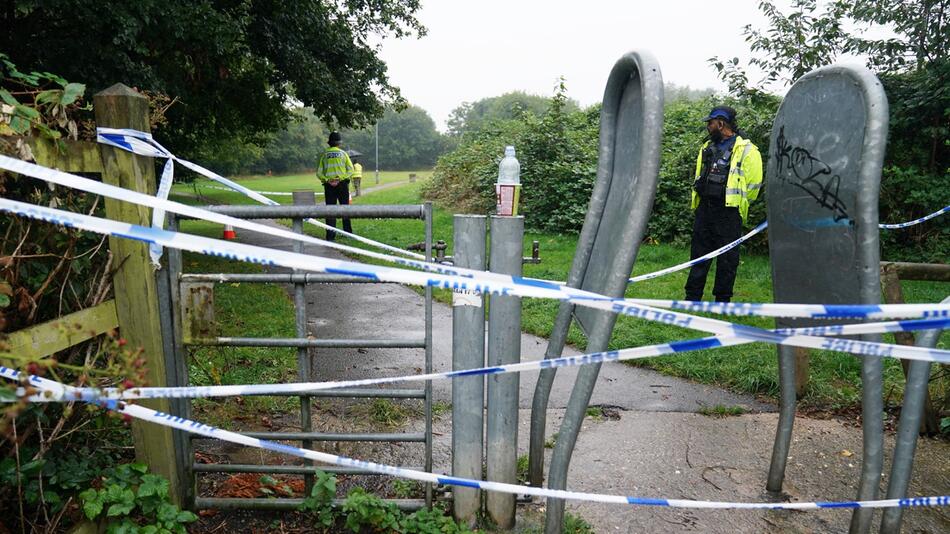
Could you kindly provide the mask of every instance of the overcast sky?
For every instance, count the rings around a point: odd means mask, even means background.
[[[429,33],[421,39],[386,40],[380,55],[388,63],[390,79],[410,102],[428,111],[441,131],[450,112],[462,103],[517,90],[550,97],[560,75],[565,77],[569,96],[586,106],[601,101],[606,80],[615,61],[625,52],[633,49],[648,50],[657,58],[665,81],[697,88],[725,89],[706,60],[712,56],[748,58],[748,47],[741,34],[746,23],[761,29],[765,19],[757,10],[758,0],[734,0],[727,2],[688,0],[618,1],[596,0],[579,1],[553,0],[424,0],[419,17]]]

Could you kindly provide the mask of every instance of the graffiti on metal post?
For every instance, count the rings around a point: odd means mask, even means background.
[[[791,145],[786,139],[783,126],[780,130],[777,140],[776,155],[779,179],[803,190],[816,201],[819,205],[832,211],[835,223],[842,220],[850,220],[846,205],[838,195],[841,177],[837,174],[833,174],[831,167],[804,148]],[[790,181],[786,179],[786,168],[798,181]]]

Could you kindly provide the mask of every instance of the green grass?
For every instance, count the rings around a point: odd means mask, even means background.
[[[738,392],[778,397],[776,349],[770,345],[756,343],[628,362],[632,365],[649,367],[670,375],[721,386]],[[810,384],[802,401],[803,405],[836,409],[853,405],[860,401],[860,359],[847,354],[816,350],[811,352]],[[530,256],[531,241],[539,240],[542,263],[524,265],[524,276],[550,280],[566,280],[576,247],[577,236],[527,232],[525,236],[525,256]],[[622,316],[617,321],[610,343],[611,350],[700,337],[708,334]],[[734,300],[748,302],[772,302],[771,270],[767,256],[743,253],[736,284]],[[401,246],[422,240],[423,229],[421,221],[382,221],[361,220],[353,222],[356,233],[390,244]],[[689,260],[688,247],[663,244],[642,244],[632,275],[650,272]],[[658,278],[629,285],[626,297],[662,299],[681,298],[688,269]],[[544,337],[549,336],[558,307],[558,301],[528,298],[523,301],[522,330]],[[419,203],[419,183],[371,193],[359,198],[359,202],[375,204],[400,204]],[[906,302],[938,302],[946,296],[950,288],[935,282],[903,282]],[[889,358],[885,363],[884,385],[890,401],[900,401],[903,389],[903,377],[898,361]],[[449,255],[452,250],[452,213],[437,207],[434,211],[434,239],[447,241]],[[732,322],[764,328],[774,328],[774,321],[768,318],[732,317]],[[581,348],[586,345],[586,339],[575,323],[569,332],[568,343]],[[932,392],[937,400],[947,396],[946,388],[938,383]],[[452,294],[444,290],[435,292],[437,300],[448,303]],[[945,331],[938,346],[950,347],[950,333]],[[707,279],[710,287],[714,279],[715,266]],[[893,342],[893,335],[884,335],[884,341]]]
[[[293,304],[283,287],[277,284],[232,284],[215,284],[215,323],[218,336],[249,337],[296,337]],[[296,381],[297,356],[294,348],[235,347],[196,347],[191,350],[189,377],[193,385],[271,383]],[[194,404],[196,411],[211,417],[216,424],[228,426],[234,418],[254,413],[293,409],[298,402],[296,397],[251,397],[242,398],[212,399],[198,399]],[[190,273],[261,273],[264,269],[258,265],[224,259],[185,251],[183,255],[183,271]],[[183,221],[181,227],[184,232],[212,237],[220,237],[220,225],[199,221]]]
[[[649,367],[670,375],[721,386],[738,392],[778,397],[776,349],[770,345],[756,343],[628,362],[632,365]],[[809,386],[802,400],[803,405],[835,409],[854,405],[860,401],[860,360],[847,354],[812,350]],[[532,240],[540,241],[542,263],[524,265],[524,276],[553,280],[566,280],[576,246],[576,236],[533,233],[525,234],[525,256],[529,255]],[[612,350],[706,336],[701,332],[620,316],[617,321],[609,346]],[[743,253],[735,288],[735,301],[771,302],[771,272],[767,256]],[[385,220],[355,219],[353,223],[355,233],[401,248],[424,240],[424,223],[418,220]],[[650,272],[686,261],[688,257],[687,247],[664,244],[644,244],[640,248],[632,275]],[[549,336],[558,307],[556,300],[523,299],[522,330],[544,337]],[[688,270],[629,286],[626,297],[667,299],[681,297]],[[413,204],[422,202],[419,197],[419,182],[368,193],[353,200],[359,204]],[[950,289],[935,282],[903,282],[906,302],[940,302]],[[903,377],[898,361],[889,359],[885,363],[884,387],[889,401],[899,403],[903,390]],[[452,251],[452,213],[436,207],[433,220],[434,240],[444,240]],[[932,383],[932,393],[938,405],[950,396],[945,378]],[[775,326],[770,318],[730,318],[734,322],[764,328]],[[568,335],[568,343],[583,349],[587,339],[574,323]],[[220,236],[220,226],[200,222],[209,236]],[[446,290],[437,290],[434,297],[441,302],[449,302],[452,294]],[[950,333],[944,332],[938,347],[950,347]],[[282,357],[292,370],[294,355],[290,350]],[[288,317],[287,328],[292,329],[292,311],[285,295]],[[323,238],[324,231],[308,226],[308,233]],[[263,286],[251,290],[281,292],[280,288]],[[277,296],[269,297],[249,297],[258,301],[273,301]],[[231,369],[228,378],[234,378],[240,371]],[[256,349],[268,355],[275,349]],[[893,342],[892,335],[884,335],[884,341]],[[714,267],[709,277],[709,285],[714,278]],[[383,262],[359,258],[370,263]]]
[[[197,178],[191,183],[177,183],[172,187],[171,194],[174,200],[184,201],[200,195],[208,202],[227,204],[257,204],[257,202],[237,192],[220,190],[224,186],[205,178]],[[234,181],[254,191],[291,192],[297,190],[313,190],[322,193],[322,188],[313,172],[281,176],[263,176],[259,175],[234,178]],[[420,181],[431,176],[432,170],[421,170],[417,171],[380,171],[380,185],[408,181],[410,172],[417,174]],[[376,186],[373,171],[364,171],[362,190]],[[293,201],[290,196],[276,195],[268,197],[282,204],[289,204]],[[354,193],[352,183],[350,189]]]

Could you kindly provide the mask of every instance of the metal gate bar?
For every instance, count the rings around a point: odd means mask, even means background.
[[[398,442],[425,443],[423,471],[432,471],[432,383],[427,381],[421,389],[348,388],[300,393],[271,394],[267,396],[299,396],[301,400],[301,432],[245,432],[247,436],[272,440],[300,441],[304,448],[310,448],[312,442],[338,441],[349,442]],[[308,283],[388,283],[352,276],[297,272],[290,274],[240,274],[236,273],[182,274],[180,252],[170,252],[169,273],[176,297],[180,295],[180,284],[189,282],[232,283],[288,283],[294,285],[297,338],[255,338],[221,337],[194,340],[183,345],[179,327],[176,356],[181,367],[186,361],[187,347],[214,346],[253,347],[285,347],[299,349],[299,370],[310,379],[308,348],[425,348],[425,372],[432,372],[432,288],[425,289],[424,338],[398,339],[306,339],[306,303],[303,291]],[[310,402],[311,398],[370,398],[419,399],[424,401],[425,431],[408,433],[331,433],[313,432],[310,426]],[[297,204],[290,206],[208,206],[209,210],[245,219],[292,219],[294,232],[303,232],[303,219],[328,217],[371,218],[411,218],[424,220],[426,260],[432,260],[432,207],[429,203],[422,205],[380,205],[336,206]],[[309,460],[303,465],[200,464],[194,461],[192,443],[205,437],[192,435],[182,437],[187,444],[186,472],[191,482],[191,500],[196,508],[279,510],[293,510],[299,506],[303,499],[269,499],[213,498],[195,496],[198,473],[259,473],[304,475],[309,491],[316,468]],[[432,504],[432,484],[425,484],[425,500],[389,499],[401,509],[411,510]],[[358,468],[327,466],[319,469],[327,473],[344,474],[377,475]],[[179,220],[189,218],[170,215],[169,229],[177,230]],[[175,323],[181,325],[180,309],[176,306],[171,312],[177,316]],[[294,251],[302,251],[302,241],[294,244]],[[183,412],[190,413],[190,400]]]

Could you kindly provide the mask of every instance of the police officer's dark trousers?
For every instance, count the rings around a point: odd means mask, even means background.
[[[732,207],[725,207],[722,200],[712,201],[702,198],[696,212],[694,221],[690,254],[691,259],[695,259],[734,241],[741,237],[742,223],[738,208]],[[715,281],[713,292],[716,301],[729,302],[733,295],[733,287],[739,263],[739,247],[737,246],[714,259],[697,264],[691,268],[685,288],[686,300],[701,301],[708,272],[713,261],[717,261]]]
[[[325,183],[323,184],[325,196],[325,202],[328,206],[336,204],[345,205],[349,205],[349,180],[342,180],[335,186]],[[352,228],[350,218],[343,218],[343,230],[352,234]],[[326,220],[326,224],[332,227],[336,228],[336,218],[328,217]],[[327,230],[327,240],[335,240],[336,233],[331,230]]]

